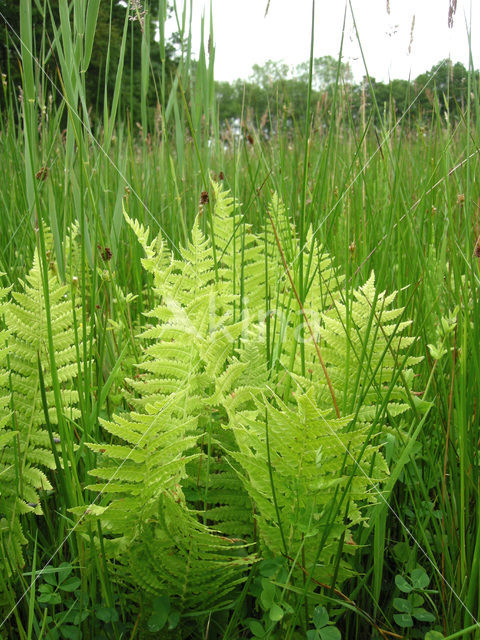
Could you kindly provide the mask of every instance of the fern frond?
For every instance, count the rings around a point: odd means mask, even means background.
[[[91,511],[87,518],[101,518],[105,548],[116,560],[118,574],[156,595],[167,593],[176,600],[176,607],[181,611],[189,611],[215,604],[227,597],[233,586],[244,579],[245,569],[251,561],[242,545],[227,539],[199,522],[197,512],[188,509],[181,486],[188,480],[187,467],[199,457],[197,419],[178,417],[174,395],[169,402],[147,405],[145,414],[133,413],[128,420],[117,415],[112,422],[102,421],[104,428],[128,442],[135,442],[135,448],[116,445],[87,445],[102,455],[102,465],[91,471],[91,475],[107,480],[106,484],[89,485],[90,490],[101,491],[109,506]],[[83,516],[81,507],[73,512]]]
[[[250,561],[241,544],[225,541],[222,535],[229,533],[237,539],[252,529],[250,510],[242,509],[249,501],[238,478],[224,461],[210,467],[216,451],[223,451],[227,434],[212,414],[215,400],[215,380],[225,372],[244,329],[244,322],[234,322],[233,306],[238,296],[232,293],[226,268],[220,264],[215,270],[211,241],[202,233],[197,220],[192,228],[192,239],[181,250],[181,260],[157,261],[147,240],[148,232],[136,224],[132,226],[151,261],[143,265],[154,274],[156,305],[147,315],[150,324],[140,337],[144,348],[136,378],[127,381],[133,393],[128,401],[136,411],[115,416],[112,421],[101,421],[102,426],[113,438],[111,445],[93,444],[87,445],[101,456],[99,465],[91,472],[98,480],[88,488],[102,492],[102,509],[96,509],[88,516],[101,519],[107,554],[120,563],[119,575],[156,593],[178,594],[179,607],[203,608],[208,600],[204,583],[212,581],[211,603],[223,600],[243,576]],[[231,495],[220,493],[228,484]],[[208,466],[215,474],[204,473]]]
[[[338,540],[344,531],[362,519],[361,506],[378,497],[371,493],[371,484],[383,481],[389,473],[384,460],[376,446],[367,445],[360,460],[358,454],[365,442],[366,428],[347,431],[352,416],[334,420],[328,412],[320,410],[315,401],[315,390],[311,386],[306,392],[296,395],[294,404],[287,405],[277,396],[256,398],[256,411],[229,413],[231,423],[240,452],[231,452],[232,457],[240,464],[245,487],[256,506],[256,517],[262,542],[271,552],[295,558],[302,552],[308,570],[316,580],[326,581],[331,580]],[[348,565],[342,560],[339,580],[349,575]],[[345,511],[348,504],[348,518],[345,522]],[[322,542],[321,553],[317,555]]]
[[[142,544],[132,547],[126,559],[129,565],[138,568],[137,580],[143,588],[151,593],[160,594],[168,593],[178,611],[190,614],[195,611],[228,605],[231,601],[230,595],[234,587],[245,580],[245,570],[253,560],[243,545],[216,533],[198,521],[181,500],[167,494],[159,501],[157,514],[142,532]]]
[[[8,382],[5,377],[0,383],[3,392],[9,394],[14,428],[18,433],[13,443],[5,448],[3,458],[13,468],[18,465],[17,474],[20,479],[16,488],[18,499],[33,506],[35,513],[41,514],[39,491],[51,489],[51,484],[42,469],[53,469],[55,465],[49,434],[45,427],[45,417],[41,397],[38,364],[41,363],[49,412],[49,420],[52,425],[58,424],[50,365],[44,293],[39,258],[35,251],[32,268],[21,286],[23,291],[13,291],[10,303],[4,307],[5,320],[8,331],[6,342],[8,353],[3,365],[8,372]],[[78,371],[77,352],[75,345],[74,319],[69,288],[59,282],[54,270],[50,270],[48,281],[52,338],[54,343],[58,379],[63,388],[62,399],[64,414],[74,421],[80,414],[77,408],[78,395],[73,383]]]
[[[122,203],[124,218],[136,236],[139,243],[144,250],[145,256],[141,261],[145,270],[154,274],[156,273],[159,266],[167,266],[170,258],[165,248],[165,244],[160,234],[149,243],[148,241],[150,234],[149,229],[144,227],[140,222],[129,217]]]
[[[240,315],[240,310],[244,310],[243,315],[248,313],[250,317],[255,318],[265,309],[265,294],[266,290],[265,273],[264,240],[252,233],[252,226],[246,222],[238,204],[228,191],[223,188],[221,184],[211,181],[214,194],[214,207],[213,224],[217,258],[221,265],[225,267],[222,273],[222,279],[229,281],[229,291],[238,296],[237,308]]]
[[[0,388],[2,392],[0,399],[0,545],[2,561],[1,569],[6,579],[12,575],[12,567],[22,567],[24,563],[22,548],[27,542],[21,526],[20,516],[34,509],[17,496],[18,481],[16,463],[8,453],[17,449],[19,432],[11,428],[10,396],[7,392],[9,385],[7,363],[9,331],[5,329],[0,332]],[[3,316],[7,305],[5,299],[10,289],[0,288],[0,316]]]
[[[419,363],[423,358],[404,355],[416,338],[404,334],[411,322],[401,320],[403,309],[391,308],[395,298],[395,294],[376,293],[373,273],[367,282],[354,293],[354,299],[349,307],[339,301],[323,315],[324,327],[322,333],[324,358],[328,364],[332,382],[340,405],[348,411],[353,411],[361,404],[359,411],[359,419],[369,420],[376,407],[381,407],[386,399],[391,415],[396,415],[409,409],[409,388],[404,387],[406,380],[411,380],[412,367]],[[402,370],[403,376],[397,375]]]

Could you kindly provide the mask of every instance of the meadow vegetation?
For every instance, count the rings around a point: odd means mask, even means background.
[[[303,78],[262,90],[261,81],[229,104],[218,95],[228,90],[214,82],[214,34],[203,33],[203,25],[188,25],[188,3],[131,2],[123,14],[118,3],[103,0],[20,0],[17,24],[8,26],[9,51],[2,59],[3,97],[0,123],[0,638],[308,638],[310,640],[480,638],[479,298],[479,72],[445,60],[405,90],[401,109],[392,81],[385,96],[369,76],[355,89],[342,65],[329,63],[328,87],[316,86],[314,57],[302,68]],[[165,37],[164,20],[172,10],[179,28],[172,43]],[[200,57],[191,58],[191,29],[202,28]],[[95,34],[107,43],[103,58]]]

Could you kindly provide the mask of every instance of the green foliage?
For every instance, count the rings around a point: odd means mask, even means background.
[[[102,603],[91,602],[89,595],[82,586],[82,581],[78,576],[80,572],[79,567],[74,567],[71,563],[63,562],[56,566],[47,566],[37,577],[36,589],[37,593],[36,600],[41,610],[46,640],[80,640],[86,636],[81,630],[95,618],[102,627],[97,637],[105,640],[115,632],[119,617],[117,609]]]
[[[10,396],[8,392],[9,374],[7,364],[9,331],[4,329],[0,333],[0,364],[1,368],[0,381],[2,392],[0,399],[1,416],[0,421],[0,476],[1,480],[0,497],[0,543],[4,560],[2,566],[6,575],[11,575],[13,567],[23,565],[23,558],[21,548],[27,541],[23,533],[20,521],[20,515],[33,509],[18,497],[17,484],[14,463],[8,453],[16,449],[19,432],[11,429]],[[8,290],[1,288],[0,293],[0,311],[3,315],[6,305],[5,300]]]
[[[85,75],[86,104],[93,109],[93,116],[102,114],[105,103],[111,104],[116,83],[117,65],[120,58],[124,25],[127,18],[125,3],[115,0],[82,0],[81,12],[85,31],[85,53],[91,52],[85,59],[86,64],[82,71]],[[32,2],[33,40],[37,59],[41,61],[43,70],[54,82],[58,82],[56,69],[62,56],[66,53],[65,31],[66,25],[61,26],[61,13],[66,4],[61,0],[47,0],[47,2]],[[132,7],[125,52],[126,65],[124,70],[121,89],[122,102],[125,116],[127,107],[134,107],[132,115],[135,122],[140,120],[140,106],[142,91],[141,80],[141,57],[142,31],[139,18],[143,18],[143,10]],[[13,3],[8,0],[0,0],[0,12],[9,25],[2,25],[0,32],[0,70],[8,87],[15,91],[23,82],[18,58],[20,25],[20,14],[19,3]],[[154,37],[158,22],[155,14],[149,36],[151,73],[156,77],[161,76],[163,64],[170,87],[170,76],[176,68],[174,42],[167,42],[162,52]],[[48,93],[55,103],[58,99],[57,91],[49,86],[40,70],[36,70],[38,85],[44,88],[42,98],[46,107]],[[147,97],[150,111],[153,112],[157,98],[152,84]],[[0,108],[4,108],[9,92],[0,92]],[[148,2],[144,4],[149,16],[153,9]],[[74,27],[74,9],[71,13],[71,27]]]
[[[359,112],[365,108],[366,118],[371,120],[378,126],[391,126],[390,118],[397,120],[405,119],[406,123],[428,122],[436,113],[452,121],[459,121],[468,101],[469,72],[462,63],[444,59],[411,81],[394,78],[386,84],[371,77],[364,77],[361,82],[355,82],[348,64],[328,56],[312,60],[312,95],[316,110],[315,126],[320,129],[330,125],[331,111],[339,106],[337,91],[342,93],[341,107],[337,115],[359,119]],[[234,122],[242,117],[249,127],[256,127],[268,137],[285,129],[291,132],[302,126],[305,112],[310,63],[306,61],[291,69],[283,62],[268,60],[262,65],[254,65],[248,81],[217,82],[215,86],[220,109],[220,122]],[[478,83],[479,75],[478,69],[472,74],[470,82]]]
[[[71,423],[81,414],[77,407],[78,397],[74,382],[82,363],[78,358],[74,326],[73,305],[68,286],[60,284],[56,272],[49,270],[47,283],[42,282],[40,259],[35,251],[33,265],[25,281],[20,282],[21,290],[12,292],[12,299],[2,307],[7,330],[2,333],[2,369],[0,377],[3,410],[8,413],[2,419],[2,462],[3,466],[1,500],[2,543],[5,550],[5,569],[10,573],[10,567],[21,567],[23,563],[20,546],[26,542],[22,534],[19,516],[28,513],[42,514],[41,497],[53,487],[46,472],[57,467],[53,448],[62,448],[60,436],[52,430],[59,424],[52,379],[49,340],[50,335],[55,349],[56,376],[62,387],[62,419]],[[43,284],[48,287],[50,324],[47,319]],[[42,397],[42,383],[46,404]],[[72,447],[64,444],[63,449]],[[63,437],[70,435],[63,431]]]
[[[174,629],[177,625],[179,621],[179,612],[171,608],[170,600],[168,596],[161,596],[154,599],[153,604],[153,611],[148,621],[148,629],[152,632],[159,632],[168,624],[168,629]]]
[[[409,407],[409,396],[405,394],[406,383],[411,388],[413,376],[413,366],[421,362],[422,358],[402,355],[415,341],[414,337],[404,335],[412,321],[402,321],[403,308],[391,308],[396,295],[376,292],[373,273],[367,282],[353,293],[353,300],[346,304],[339,301],[323,317],[326,331],[324,337],[327,346],[323,349],[336,395],[344,411],[355,411],[360,421],[372,420],[377,413],[384,409],[384,401],[388,399],[388,413],[392,416],[399,415]]]
[[[427,589],[430,582],[430,578],[422,567],[418,567],[411,571],[409,578],[398,575],[395,578],[395,584],[402,594],[406,594],[406,596],[394,598],[393,603],[395,610],[399,612],[393,615],[396,624],[401,627],[405,628],[409,628],[413,627],[416,621],[420,623],[434,623],[437,617],[425,608],[424,609],[425,597],[428,597],[430,607],[432,602],[428,594]]]
[[[399,358],[414,339],[399,336],[410,323],[397,321],[403,311],[390,308],[394,297],[376,293],[372,277],[358,292],[350,310],[340,303],[336,285],[341,281],[325,252],[312,241],[309,251],[319,262],[306,301],[318,310],[322,345],[343,411],[342,418],[335,417],[313,346],[307,344],[304,359],[313,372],[309,379],[302,375],[296,357],[290,371],[287,363],[298,335],[280,259],[267,230],[267,243],[247,228],[230,194],[213,182],[213,244],[194,223],[191,239],[176,258],[168,254],[160,235],[150,243],[144,226],[125,216],[144,250],[143,267],[153,276],[154,307],[145,313],[149,323],[139,337],[144,348],[136,377],[129,380],[128,404],[135,410],[99,421],[111,442],[88,443],[88,447],[99,454],[99,464],[90,473],[98,480],[87,489],[99,492],[100,503],[73,510],[78,516],[101,521],[103,546],[117,576],[166,602],[181,615],[226,605],[255,557],[248,555],[248,544],[259,538],[258,553],[285,557],[291,566],[290,580],[299,585],[306,574],[312,591],[318,583],[341,582],[353,573],[347,557],[356,551],[350,528],[366,519],[366,508],[378,500],[377,492],[389,473],[378,444],[373,441],[386,427],[374,409],[385,404],[393,417],[406,410],[414,358]],[[270,334],[271,342],[280,341],[280,366],[269,367],[261,309],[268,287],[287,319],[281,329]],[[293,613],[291,605],[266,592],[268,579],[259,595],[271,624]],[[292,228],[281,201],[274,195],[271,206],[283,242],[291,238]],[[152,612],[149,624],[162,629],[171,611],[162,605]],[[349,379],[370,383],[363,393],[344,384]],[[335,628],[319,624],[315,634],[334,638]],[[295,257],[296,246],[284,247],[287,257]],[[269,254],[269,268],[265,271],[265,247]],[[285,376],[289,376],[293,391],[285,386]],[[242,251],[241,269],[235,257]],[[347,359],[348,373],[340,364]]]
[[[340,632],[336,626],[329,624],[329,616],[327,610],[323,607],[317,606],[314,611],[313,618],[315,629],[307,632],[307,640],[341,640],[341,636]]]
[[[209,466],[213,443],[221,447],[221,431],[212,410],[215,381],[242,330],[242,322],[233,323],[231,307],[234,297],[229,291],[227,277],[220,279],[225,270],[215,269],[212,248],[196,223],[192,231],[192,240],[181,252],[181,261],[165,257],[160,240],[148,245],[143,227],[129,220],[145,251],[144,267],[153,273],[158,304],[147,314],[151,325],[139,336],[145,345],[138,378],[128,381],[134,394],[128,400],[139,410],[126,417],[120,413],[113,421],[101,421],[105,430],[126,444],[89,444],[90,448],[103,454],[104,463],[90,473],[108,483],[89,486],[110,498],[108,506],[94,506],[88,511],[102,522],[106,551],[124,566],[119,571],[146,590],[158,595],[169,594],[180,612],[212,607],[224,601],[233,587],[240,581],[251,560],[245,552],[245,546],[218,534],[219,522],[228,518],[230,523],[221,531],[238,530],[234,523],[245,521],[244,500],[231,490],[232,503],[226,513],[222,506],[229,497],[224,491],[225,483],[232,482],[232,474],[225,469],[211,468],[211,476],[203,477],[202,466]],[[203,521],[215,521],[215,530],[199,521],[199,514]],[[191,504],[187,503],[183,488],[189,493]]]
[[[54,458],[55,470],[33,459],[25,465],[44,474],[53,489],[30,488],[45,515],[35,513],[21,493],[22,460],[9,458],[24,440],[14,420],[23,395],[9,361],[27,349],[5,320],[7,307],[19,304],[10,290],[2,297],[0,347],[0,572],[2,637],[164,637],[236,640],[254,635],[279,640],[323,636],[338,628],[344,638],[434,637],[475,634],[479,608],[478,463],[479,424],[478,291],[478,74],[446,62],[414,81],[352,83],[341,64],[329,59],[313,60],[313,99],[307,106],[307,62],[286,78],[280,65],[269,65],[275,81],[221,84],[221,100],[214,101],[214,34],[203,35],[198,63],[191,57],[195,26],[188,23],[189,2],[177,3],[179,64],[172,76],[166,32],[167,0],[142,5],[131,22],[117,0],[0,0],[2,13],[21,20],[23,47],[15,51],[16,35],[4,29],[0,37],[4,114],[0,124],[0,268],[4,286],[20,293],[38,245],[44,300],[49,277],[75,284],[66,294],[72,310],[78,380],[59,381],[56,369],[61,360],[50,318],[41,370],[32,348],[31,387],[47,391],[37,412],[45,444],[27,449]],[[432,580],[421,592],[413,587],[412,572],[421,562]],[[73,592],[61,588],[64,562],[81,585]],[[136,242],[122,214],[123,198],[137,231],[143,226],[142,243]],[[78,389],[80,413],[70,414],[63,393]],[[296,292],[285,269],[267,213],[272,216]],[[209,167],[236,196],[208,183]],[[92,509],[78,525],[68,508]],[[418,621],[412,613],[423,607],[436,622]],[[409,613],[413,627],[400,627],[393,616]],[[403,593],[392,580],[400,573],[411,590]],[[41,67],[54,79],[65,95],[55,92]],[[51,226],[53,236],[42,241],[43,222]],[[29,341],[36,344],[38,324],[32,324]],[[209,574],[218,594],[209,594]]]

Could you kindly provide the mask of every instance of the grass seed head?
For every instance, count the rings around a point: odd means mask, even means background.
[[[480,258],[480,236],[479,236],[476,242],[473,255],[478,258]]]

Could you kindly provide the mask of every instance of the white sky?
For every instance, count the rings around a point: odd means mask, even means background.
[[[458,0],[453,29],[447,28],[449,0],[350,0],[353,11],[369,74],[379,80],[387,81],[391,78],[412,78],[429,69],[440,60],[449,57],[455,62],[459,61],[468,66],[469,52],[467,26],[471,31],[473,63],[475,68],[480,68],[480,0]],[[309,59],[312,4],[311,0],[270,0],[269,13],[265,16],[268,0],[211,0],[214,26],[215,60],[215,76],[217,80],[247,79],[254,64],[261,64],[269,59],[294,65]],[[346,0],[316,0],[314,57],[331,55],[338,59]],[[347,0],[347,19],[344,40],[343,59],[350,64],[356,80],[360,80],[365,73],[349,5]],[[200,41],[201,17],[204,12],[207,31],[209,22],[210,0],[193,0],[192,29],[196,54]],[[415,15],[415,21],[411,49],[409,54],[412,21]]]

